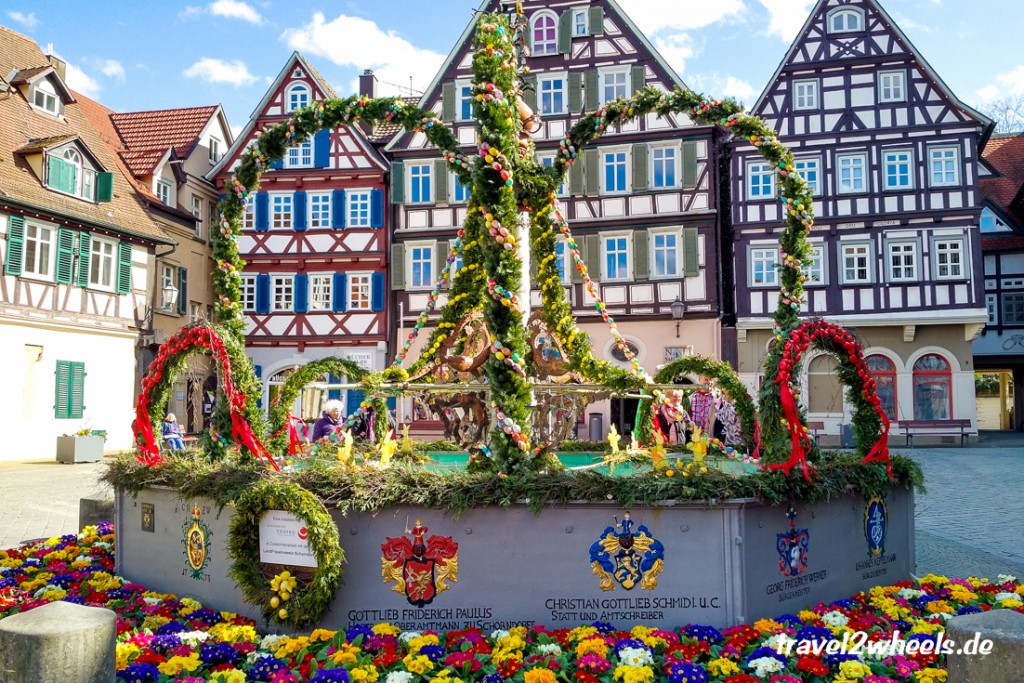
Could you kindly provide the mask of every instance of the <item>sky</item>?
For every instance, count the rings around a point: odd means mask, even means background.
[[[118,112],[222,104],[235,132],[243,126],[292,52],[298,49],[342,97],[357,93],[358,75],[370,67],[378,75],[380,96],[417,93],[426,88],[472,17],[479,0],[442,0],[427,4],[410,0],[225,0],[85,3],[79,0],[1,0],[0,24],[26,35],[68,62],[68,83],[74,89]],[[813,0],[618,0],[690,88],[713,97],[732,97],[751,106],[772,76],[814,4]],[[1019,0],[882,0],[883,6],[955,94],[968,105],[979,107],[994,99],[1024,93],[1024,43],[1020,38]]]

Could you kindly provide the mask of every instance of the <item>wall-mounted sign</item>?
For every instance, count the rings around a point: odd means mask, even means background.
[[[315,555],[308,542],[308,531],[304,522],[289,512],[269,509],[261,518],[259,527],[260,561],[266,563],[315,568],[317,564]]]

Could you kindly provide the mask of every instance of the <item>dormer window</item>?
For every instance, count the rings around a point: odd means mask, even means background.
[[[161,179],[156,182],[156,194],[159,200],[166,205],[172,205],[171,201],[172,189],[171,183],[165,180]]]
[[[846,8],[836,11],[828,15],[828,29],[829,33],[842,33],[863,31],[864,27],[864,17],[862,11],[851,8]]]
[[[285,99],[285,108],[286,112],[292,112],[307,106],[310,102],[310,89],[305,83],[297,83],[290,86],[286,92]]]
[[[47,155],[47,171],[46,184],[50,189],[85,199],[89,201],[97,201],[97,171],[84,162],[81,154],[75,148],[65,148],[63,152],[55,151]]]
[[[32,103],[34,107],[55,116],[59,115],[60,111],[60,101],[52,84],[49,80],[43,79],[36,84],[33,91],[32,99]]]

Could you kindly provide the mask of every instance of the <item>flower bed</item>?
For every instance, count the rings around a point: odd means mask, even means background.
[[[800,641],[823,643],[842,639],[845,634],[864,631],[871,641],[886,641],[897,631],[909,641],[934,642],[951,616],[995,609],[1023,611],[1024,586],[1013,577],[953,579],[929,575],[916,585],[906,582],[876,588],[830,604],[820,603],[798,612],[722,630],[692,624],[669,630],[637,626],[627,633],[599,623],[552,630],[539,626],[486,633],[473,629],[440,633],[403,632],[388,623],[356,625],[344,631],[312,630],[308,635],[290,636],[260,634],[250,619],[205,607],[194,600],[156,593],[113,574],[113,527],[107,523],[69,535],[0,552],[0,618],[56,600],[109,608],[118,613],[118,680],[183,683],[265,681],[280,683],[301,681],[387,683],[498,683],[510,679],[518,683],[651,683],[655,681],[671,683],[819,683],[942,683],[946,678],[944,655],[924,654],[903,656],[797,655]],[[779,655],[776,647],[783,634],[798,641],[791,655]]]

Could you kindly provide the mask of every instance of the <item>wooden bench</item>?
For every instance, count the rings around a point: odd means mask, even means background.
[[[961,440],[960,444],[963,445],[968,435],[968,430],[973,426],[970,419],[953,419],[951,420],[903,420],[898,423],[899,428],[903,430],[906,440],[906,447],[913,447],[913,439],[916,432],[926,431],[928,436],[960,436]]]

